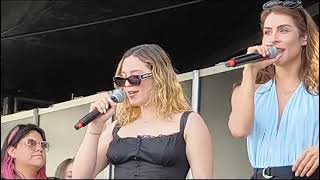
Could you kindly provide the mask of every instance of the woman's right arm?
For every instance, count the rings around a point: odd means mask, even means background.
[[[228,125],[232,135],[237,138],[244,138],[250,133],[252,126],[254,111],[254,101],[255,85],[256,73],[254,69],[246,65],[243,71],[243,75],[241,85],[237,86],[234,90],[231,99],[231,104],[232,110],[229,119]]]
[[[278,60],[280,56],[273,59],[269,59],[253,63],[246,64],[243,71],[243,75],[241,85],[237,86],[234,90],[231,99],[231,108],[232,110],[229,119],[228,125],[232,135],[237,138],[243,138],[247,137],[250,133],[253,125],[254,113],[254,97],[257,86],[255,83],[257,74],[259,70],[264,68],[274,63]],[[247,53],[251,53],[256,52],[260,53],[264,57],[268,55],[268,47],[263,45],[257,46],[249,47]]]
[[[72,169],[72,178],[77,179],[92,179],[109,164],[106,158],[106,153],[108,149],[109,144],[112,139],[112,130],[114,126],[115,122],[107,127],[105,131],[101,134],[106,121],[108,119],[114,114],[116,104],[109,100],[111,106],[109,110],[109,104],[107,100],[110,97],[105,93],[101,93],[102,97],[97,101],[91,104],[90,108],[90,112],[93,110],[98,110],[102,114],[88,125],[85,135],[77,153],[75,157]]]

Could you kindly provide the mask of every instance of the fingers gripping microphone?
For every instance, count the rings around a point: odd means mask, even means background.
[[[246,54],[231,58],[231,59],[225,62],[225,66],[230,67],[234,67],[236,66],[245,64],[255,62],[259,60],[261,60],[271,58],[275,58],[277,56],[278,52],[276,48],[277,47],[273,47],[268,49],[269,55],[267,57],[263,57],[261,54],[257,53]]]
[[[73,127],[77,130],[83,127],[84,127],[97,118],[97,117],[102,114],[97,110],[96,109],[92,111],[79,120],[75,126]],[[114,91],[110,98],[111,98],[112,101],[116,103],[120,103],[124,101],[125,97],[125,95],[122,91],[117,89],[117,90]],[[110,107],[110,102],[109,104],[109,109]]]

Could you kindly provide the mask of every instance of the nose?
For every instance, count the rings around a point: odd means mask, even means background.
[[[124,85],[125,87],[129,87],[132,86],[129,82],[129,80],[126,80]]]
[[[44,151],[43,147],[42,147],[41,143],[37,143],[35,149],[35,151],[40,151],[40,152]]]
[[[276,32],[272,34],[270,40],[272,46],[275,46],[279,41],[278,33]]]

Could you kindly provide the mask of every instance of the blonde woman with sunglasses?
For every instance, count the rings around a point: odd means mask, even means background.
[[[49,145],[46,141],[45,133],[41,128],[33,124],[22,124],[16,126],[10,131],[3,144],[1,151],[1,179],[47,179],[46,170],[45,163],[46,165],[46,153],[49,149]]]
[[[268,48],[273,47],[277,48],[278,53],[275,58],[245,65],[243,72],[242,83],[234,89],[231,102],[232,106],[232,110],[229,120],[229,127],[233,136],[240,138],[247,137],[247,142],[248,154],[250,162],[254,169],[253,179],[269,178],[284,179],[304,178],[319,179],[319,64],[319,30],[312,18],[302,6],[301,0],[289,1],[285,1],[271,0],[263,5],[263,10],[261,14],[262,44],[248,48],[248,53],[257,52],[264,56],[268,56]]]
[[[132,179],[149,178],[164,179],[185,179],[189,169],[191,167],[193,177],[197,179],[202,177],[208,179],[213,178],[213,150],[212,139],[208,129],[204,121],[198,113],[191,111],[184,93],[175,72],[168,55],[160,46],[153,44],[145,44],[131,48],[125,53],[118,66],[114,80],[116,87],[122,89],[126,95],[126,100],[122,103],[117,105],[111,101],[108,102],[109,95],[103,94],[101,99],[91,105],[90,111],[95,109],[103,114],[88,125],[85,136],[74,160],[72,177],[78,179],[94,178],[100,172],[110,163],[115,165],[114,179],[121,179],[127,178]],[[115,114],[117,119],[102,132],[106,120]],[[109,109],[109,102],[112,107]]]

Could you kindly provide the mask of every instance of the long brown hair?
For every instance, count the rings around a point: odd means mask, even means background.
[[[121,74],[123,62],[127,57],[132,56],[137,57],[141,61],[145,63],[151,69],[152,75],[154,81],[152,94],[148,102],[152,102],[157,108],[157,113],[163,118],[168,118],[171,113],[176,113],[190,110],[190,105],[189,107],[188,101],[180,83],[178,82],[177,77],[175,70],[167,53],[159,46],[155,44],[142,44],[134,47],[126,51],[118,65],[116,72],[116,76]],[[137,119],[141,114],[141,110],[139,106],[132,106],[126,97],[125,101],[117,106],[117,111],[116,115],[117,123],[121,126],[125,125]]]
[[[263,10],[260,17],[261,25],[261,29],[263,29],[265,21],[268,15],[272,12],[279,14],[284,14],[290,16],[293,20],[295,24],[299,31],[301,37],[307,35],[307,45],[302,47],[301,55],[302,63],[299,72],[299,77],[301,78],[306,89],[309,93],[317,95],[319,94],[319,30],[317,25],[307,11],[301,7],[302,8],[298,8],[292,9],[280,6],[275,6],[271,8]],[[271,65],[259,71],[256,80],[256,84],[261,84],[265,83],[271,79],[273,79],[275,75],[275,69],[274,65]]]

